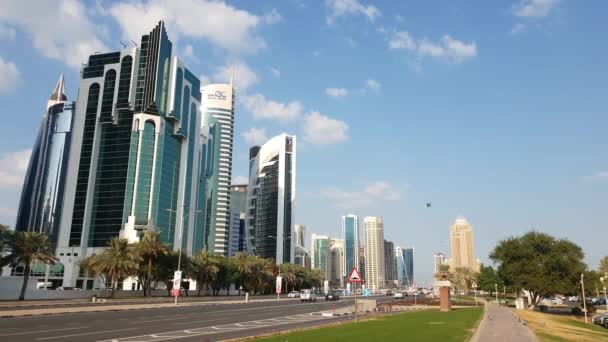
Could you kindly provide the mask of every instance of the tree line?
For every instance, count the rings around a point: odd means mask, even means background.
[[[584,254],[581,247],[566,239],[557,239],[546,233],[531,231],[521,236],[508,238],[500,241],[489,255],[490,259],[496,267],[481,265],[479,273],[469,268],[456,268],[451,271],[447,265],[443,265],[441,271],[446,272],[457,291],[468,292],[472,290],[473,283],[477,283],[477,289],[485,292],[491,297],[495,291],[517,294],[524,290],[529,292],[531,300],[531,307],[538,305],[542,300],[559,294],[566,295],[578,295],[582,294],[581,283],[581,274],[584,278],[586,296],[596,296],[603,291],[604,284],[599,279],[608,273],[608,256],[603,258],[597,270],[590,269],[584,262]]]
[[[224,289],[228,295],[231,285],[241,294],[241,290],[255,294],[266,294],[274,291],[276,277],[280,274],[283,279],[283,292],[305,288],[320,287],[324,278],[319,270],[310,270],[301,265],[291,264],[276,265],[273,259],[260,258],[244,253],[239,253],[233,257],[226,257],[203,251],[191,256],[182,252],[180,267],[182,271],[182,279],[194,279],[197,285],[196,291],[199,296],[209,290],[216,296]],[[144,231],[138,243],[129,243],[126,239],[112,238],[103,252],[82,259],[79,266],[90,277],[100,277],[112,297],[120,282],[128,278],[136,279],[142,289],[145,296],[149,296],[151,289],[162,283],[169,296],[173,285],[173,276],[178,267],[179,251],[173,251],[168,244],[162,242],[159,231]],[[6,255],[1,258],[1,266],[9,265],[13,266],[22,265],[24,269],[24,279],[19,300],[24,299],[31,268],[34,263],[53,264],[58,261],[46,235],[35,232],[14,232],[9,230],[7,226],[0,225],[0,251],[4,251]]]

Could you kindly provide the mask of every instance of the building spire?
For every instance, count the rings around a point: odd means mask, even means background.
[[[57,84],[49,100],[60,101],[67,101],[67,97],[65,94],[65,83],[63,74],[61,74]]]

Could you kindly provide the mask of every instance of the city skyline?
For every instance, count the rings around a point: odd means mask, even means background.
[[[204,85],[228,82],[234,64],[237,92],[243,97],[234,104],[239,117],[234,130],[233,181],[247,177],[248,148],[285,131],[300,137],[297,222],[334,237],[340,236],[340,216],[347,212],[385,217],[385,238],[400,246],[416,246],[416,279],[431,281],[433,269],[432,253],[439,250],[449,256],[449,226],[460,213],[474,221],[478,257],[487,264],[489,253],[499,240],[534,229],[572,240],[583,247],[588,264],[597,266],[604,249],[594,233],[605,228],[602,214],[608,203],[608,165],[604,155],[606,119],[603,85],[608,71],[602,58],[607,48],[600,43],[605,24],[600,20],[608,12],[604,6],[576,6],[575,2],[557,1],[545,12],[533,18],[515,15],[516,0],[492,3],[455,1],[432,7],[416,4],[356,2],[377,9],[371,17],[359,11],[338,12],[328,2],[302,7],[294,2],[270,1],[259,4],[231,1],[225,2],[225,12],[202,11],[196,1],[184,9],[169,2],[156,13],[155,1],[143,0],[141,6],[121,1],[79,3],[67,14],[56,0],[31,8],[17,1],[4,1],[0,8],[0,104],[10,116],[10,123],[0,128],[6,143],[0,148],[0,171],[3,175],[0,222],[15,225],[20,192],[44,103],[60,72],[65,74],[67,98],[76,99],[79,79],[78,71],[91,53],[121,50],[121,42],[130,48],[164,16],[174,48]],[[208,25],[210,16],[232,23],[239,14],[244,24],[229,34],[219,34]],[[178,18],[194,18],[188,28]],[[587,223],[579,227],[582,217]]]

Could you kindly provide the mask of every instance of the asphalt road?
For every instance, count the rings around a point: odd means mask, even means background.
[[[298,300],[283,299],[279,302],[250,303],[246,304],[225,304],[204,306],[168,308],[52,315],[0,319],[0,341],[113,341],[120,342],[177,340],[182,341],[216,341],[302,327],[319,325],[353,319],[349,316],[335,317],[327,317],[309,314],[331,309],[333,305],[338,308],[353,304],[353,299],[349,298],[336,302],[326,302],[322,299],[316,303],[302,303]],[[380,302],[391,301],[392,297],[373,297]]]

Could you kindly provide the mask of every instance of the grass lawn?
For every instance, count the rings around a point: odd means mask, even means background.
[[[553,342],[576,341],[585,342],[608,341],[608,329],[592,324],[585,324],[583,320],[570,316],[565,316],[524,310],[515,312],[522,318],[527,321],[528,325],[543,342]]]
[[[319,342],[328,341],[398,341],[406,337],[411,341],[440,341],[445,342],[456,341],[460,342],[467,341],[473,333],[476,325],[481,319],[483,312],[482,308],[461,308],[448,313],[440,312],[436,310],[428,310],[381,316],[369,320],[335,326],[285,334],[262,339],[256,341],[290,342],[307,341]]]

